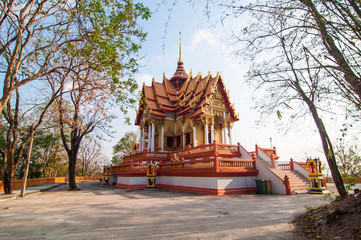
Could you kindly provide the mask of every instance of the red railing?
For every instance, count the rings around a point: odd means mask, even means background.
[[[213,169],[214,172],[235,170],[256,169],[254,159],[241,159],[240,145],[218,144],[215,142],[211,144],[204,144],[193,147],[188,146],[187,148],[170,152],[150,152],[146,150],[125,157],[124,163],[116,166],[112,166],[112,174],[145,174],[147,162],[152,161],[158,163],[158,173],[162,173],[162,170],[169,171],[183,169]]]
[[[49,183],[56,183],[65,182],[66,177],[55,177],[51,178],[46,178],[28,179],[27,182],[26,186],[31,186]],[[94,181],[99,179],[101,177],[99,176],[87,176],[83,177],[76,177],[75,180],[78,181]],[[13,189],[21,188],[22,186],[22,180],[14,180],[13,185]],[[3,181],[0,181],[0,191],[3,191]]]

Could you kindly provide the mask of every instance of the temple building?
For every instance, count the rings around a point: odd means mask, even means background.
[[[164,74],[162,83],[155,82],[153,77],[152,86],[147,86],[143,85],[139,109],[137,115],[135,124],[139,126],[141,131],[140,144],[139,152],[147,149],[150,151],[160,150],[161,151],[170,151],[183,149],[188,145],[195,147],[201,144],[207,144],[211,143],[215,140],[219,143],[227,143],[232,144],[232,127],[234,122],[239,120],[234,108],[230,101],[229,94],[225,87],[221,74],[219,72],[215,77],[210,73],[204,77],[200,73],[194,77],[191,70],[188,75],[183,66],[180,46],[179,58],[177,68],[173,76],[169,80]]]
[[[219,72],[215,77],[210,72],[204,78],[201,73],[193,77],[192,70],[188,73],[184,69],[181,53],[181,45],[180,43],[177,67],[173,75],[169,80],[164,73],[162,82],[158,82],[153,79],[150,87],[143,84],[135,125],[140,127],[140,142],[135,145],[134,153],[124,157],[123,163],[111,167],[111,183],[117,187],[130,189],[161,188],[215,195],[247,193],[255,193],[257,189],[256,180],[269,178],[270,182],[268,192],[283,194],[289,194],[293,192],[308,191],[307,171],[302,164],[293,161],[281,162],[275,148],[267,149],[256,146],[256,151],[249,152],[242,147],[240,143],[234,144],[232,140],[232,125],[239,120],[225,85],[225,81]],[[155,167],[150,179],[147,169],[150,164]],[[302,172],[296,175],[295,171]]]

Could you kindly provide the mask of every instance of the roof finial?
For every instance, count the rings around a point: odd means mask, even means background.
[[[180,36],[179,43],[179,62],[182,62],[181,53],[181,32],[179,32]]]

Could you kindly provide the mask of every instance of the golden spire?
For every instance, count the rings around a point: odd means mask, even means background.
[[[179,46],[179,59],[177,64],[177,68],[176,71],[171,79],[176,88],[180,88],[183,84],[183,83],[187,78],[188,76],[183,66],[183,62],[181,56],[181,33],[180,31]]]
[[[179,32],[180,37],[179,40],[179,62],[182,62],[181,53],[181,32]]]

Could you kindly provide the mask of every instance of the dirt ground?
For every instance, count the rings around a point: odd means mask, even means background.
[[[213,196],[163,190],[152,191],[136,190],[127,190],[110,187],[101,187],[98,182],[84,182],[77,184],[82,191],[68,192],[67,186],[63,185],[49,192],[34,194],[24,198],[19,198],[0,202],[0,239],[285,239],[305,239],[300,235],[296,235],[292,232],[293,226],[288,223],[293,220],[294,216],[306,212],[304,205],[317,207],[325,203],[323,196],[303,194],[290,196],[276,195],[241,195]]]
[[[345,200],[337,200],[331,203],[332,204],[323,205],[317,209],[309,208],[307,213],[298,217],[294,222],[297,231],[305,234],[308,238],[321,239],[361,239],[361,193],[350,195]]]

